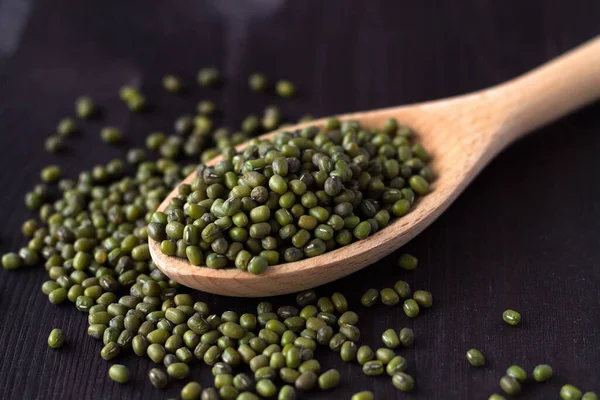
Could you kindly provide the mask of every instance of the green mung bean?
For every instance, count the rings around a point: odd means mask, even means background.
[[[373,361],[368,361],[364,363],[362,369],[364,374],[370,376],[375,376],[382,375],[384,371],[384,366],[382,362],[378,360],[371,360]]]
[[[395,387],[399,390],[406,392],[414,390],[415,383],[413,377],[403,372],[397,372],[392,378],[392,382]]]
[[[58,136],[50,136],[45,139],[44,146],[45,150],[49,153],[57,153],[64,149],[64,143],[62,138]]]
[[[289,385],[285,385],[280,388],[278,395],[277,400],[294,400],[296,399],[296,395],[294,387]]]
[[[200,70],[197,75],[197,80],[198,84],[202,87],[213,87],[219,84],[221,79],[220,72],[216,68],[212,67],[208,67]]]
[[[90,97],[86,96],[82,96],[76,100],[75,109],[77,116],[84,119],[88,119],[94,116],[96,109],[95,103]]]
[[[521,315],[517,312],[513,310],[509,309],[508,309],[503,312],[503,313],[502,317],[505,322],[510,325],[514,326],[519,324],[521,319]]]
[[[413,299],[409,299],[405,300],[403,305],[403,309],[406,315],[411,318],[418,316],[420,309],[419,311],[419,306],[417,302]]]
[[[176,75],[167,75],[163,77],[162,83],[164,88],[168,91],[173,93],[177,93],[181,92],[183,85],[181,78]]]
[[[378,348],[375,353],[377,360],[381,361],[384,365],[386,365],[392,360],[395,355],[394,351],[392,349],[386,348]]]
[[[105,360],[110,360],[114,358],[119,355],[120,351],[120,347],[118,346],[116,342],[108,342],[102,349],[100,353],[101,357]]]
[[[583,394],[582,393],[580,389],[570,384],[566,384],[561,387],[560,391],[560,395],[562,400],[579,400],[581,399]]]
[[[361,298],[361,304],[366,307],[370,307],[376,304],[379,300],[379,291],[373,288],[370,288],[365,292]]]
[[[60,178],[62,173],[62,171],[60,167],[56,165],[50,165],[41,170],[40,175],[40,177],[44,182],[49,183],[53,183],[57,182]]]
[[[515,396],[521,393],[521,386],[519,381],[510,376],[506,375],[501,378],[499,383],[502,390],[506,393],[512,396]]]
[[[341,357],[343,361],[347,362],[351,361],[355,359],[357,354],[358,348],[355,343],[356,342],[351,341],[347,341],[342,344],[340,351],[340,357]]]
[[[406,270],[415,270],[418,264],[418,259],[415,257],[409,254],[402,254],[398,259],[398,266]]]
[[[277,393],[277,389],[275,385],[271,380],[267,379],[262,379],[258,381],[257,381],[255,389],[258,394],[262,396],[267,398],[272,397]]]
[[[479,350],[475,349],[471,349],[467,351],[466,356],[468,361],[472,366],[479,367],[483,366],[485,363],[485,359],[483,355]]]
[[[405,327],[400,330],[398,335],[399,339],[401,345],[405,347],[409,347],[413,345],[414,343],[414,331],[410,328]]]
[[[543,382],[551,378],[553,373],[552,367],[549,365],[545,364],[541,364],[536,366],[533,371],[533,377],[535,381],[539,382]]]
[[[276,92],[279,96],[284,97],[289,97],[293,96],[295,92],[295,88],[294,86],[290,81],[286,80],[279,80],[276,84]]]
[[[325,372],[319,376],[318,381],[319,386],[321,390],[326,390],[331,389],[335,387],[339,384],[340,379],[340,375],[338,371],[334,369],[332,369]]]
[[[183,363],[176,363],[169,365],[167,368],[167,374],[172,377],[176,379],[182,379],[188,376],[189,374],[189,367],[187,364]]]
[[[316,386],[318,381],[318,377],[316,373],[311,370],[308,370],[300,374],[300,376],[296,379],[295,384],[295,388],[302,391],[308,391],[312,389]]]
[[[263,74],[259,73],[255,73],[250,76],[248,82],[249,86],[252,91],[258,92],[262,92],[266,89],[268,82],[267,77]]]
[[[148,376],[151,383],[154,387],[159,388],[161,389],[166,387],[168,383],[168,379],[166,374],[161,370],[157,368],[152,368],[149,372]]]
[[[423,290],[418,290],[413,293],[413,299],[417,302],[420,307],[425,308],[429,308],[431,307],[433,303],[433,299],[431,293]]]
[[[18,269],[21,265],[21,260],[18,254],[14,253],[7,253],[2,256],[2,264],[5,269],[10,270]],[[50,293],[51,292],[47,293],[44,293],[49,295]],[[47,287],[49,288],[48,284]],[[58,287],[54,288],[57,289]]]
[[[513,377],[515,379],[521,383],[525,382],[527,378],[527,374],[524,369],[519,366],[515,365],[511,365],[506,371],[506,375]]]
[[[407,364],[405,358],[401,356],[397,355],[392,358],[386,365],[386,372],[389,376],[393,376],[395,374],[399,372],[404,372],[407,366]]]
[[[120,142],[122,138],[122,133],[120,129],[116,127],[109,126],[102,129],[100,134],[103,141],[109,144],[114,144]]]
[[[120,383],[127,383],[130,379],[130,371],[126,366],[118,364],[114,364],[109,368],[108,373],[109,377],[114,381]]]
[[[394,290],[397,292],[401,299],[407,299],[411,296],[412,292],[410,287],[408,283],[404,281],[400,280],[396,282],[394,286]]]
[[[357,354],[357,360],[359,364],[363,365],[367,362],[372,360],[375,356],[375,354],[371,348],[371,347],[367,345],[363,345],[358,349]]]
[[[212,388],[209,388],[203,389],[201,396],[201,400],[220,400],[220,395],[216,389],[211,387]]]
[[[60,329],[54,328],[50,333],[48,339],[48,345],[52,348],[56,349],[62,347],[64,343],[65,339],[65,337],[64,332]]]
[[[77,130],[76,123],[73,118],[64,118],[59,121],[59,122],[57,126],[56,131],[59,136],[64,137],[70,136]]]
[[[389,348],[393,349],[399,346],[400,345],[400,341],[394,329],[388,329],[382,333],[382,340],[385,345]]]
[[[372,392],[368,391],[361,391],[363,392],[358,392],[352,395],[351,400],[374,400],[374,395]]]

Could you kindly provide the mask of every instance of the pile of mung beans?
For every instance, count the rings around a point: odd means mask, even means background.
[[[382,130],[369,130],[355,121],[341,121],[330,117],[321,129],[312,126],[301,130],[279,132],[270,140],[252,139],[242,152],[230,147],[222,151],[223,159],[214,166],[201,165],[193,182],[178,186],[178,196],[172,197],[166,211],[153,213],[147,231],[149,237],[160,242],[160,249],[165,255],[187,258],[192,265],[223,268],[231,264],[241,270],[256,274],[264,272],[268,266],[309,258],[365,238],[388,225],[391,217],[401,217],[408,213],[417,196],[427,195],[433,176],[427,151],[419,144],[410,144],[412,130],[393,119],[388,120]]]
[[[252,115],[243,120],[240,131],[214,127],[211,116],[217,108],[211,101],[200,101],[194,114],[176,118],[171,136],[157,131],[146,137],[146,148],[130,148],[125,160],[116,159],[77,174],[77,179],[65,178],[59,165],[51,165],[40,171],[40,182],[25,197],[26,206],[40,215],[23,223],[22,231],[29,241],[19,252],[2,255],[2,267],[13,270],[43,263],[50,278],[40,288],[52,304],[71,303],[89,318],[88,334],[103,344],[99,355],[109,362],[128,351],[157,363],[146,376],[154,387],[164,389],[172,382],[187,379],[194,364],[206,364],[214,375],[213,387],[204,387],[192,380],[181,389],[181,399],[296,399],[296,391],[331,390],[340,383],[340,373],[334,369],[325,370],[315,357],[321,347],[338,353],[344,362],[358,362],[367,376],[388,375],[392,385],[402,392],[416,388],[415,378],[408,374],[410,363],[400,353],[415,342],[415,333],[408,327],[386,329],[381,335],[382,346],[374,349],[361,340],[358,315],[341,292],[319,297],[313,290],[297,294],[295,304],[276,307],[265,300],[251,313],[212,310],[163,274],[149,258],[148,237],[160,240],[164,253],[188,258],[191,263],[223,268],[232,261],[236,267],[260,274],[267,265],[309,257],[363,238],[386,226],[392,216],[402,216],[409,210],[416,196],[426,194],[433,175],[426,163],[429,157],[422,147],[408,144],[413,132],[390,119],[381,131],[365,129],[356,123],[329,119],[323,128],[284,132],[271,141],[252,140],[247,149],[237,153],[233,148],[254,134],[282,127],[283,116],[276,106],[267,107],[262,117]],[[360,300],[363,307],[400,305],[411,319],[433,305],[433,296],[426,290],[413,290],[407,282],[399,279],[393,287],[367,290]],[[55,133],[43,143],[48,152],[61,153],[73,132],[83,129],[83,122],[70,117],[59,121]],[[521,367],[511,366],[499,382],[504,393],[518,394],[527,375]],[[148,102],[139,89],[125,85],[119,95],[131,112],[144,112]],[[155,212],[162,199],[186,176],[197,170],[199,174],[192,184],[180,186],[179,194],[164,213]],[[76,101],[75,114],[81,121],[97,115],[97,106],[90,96],[82,96]],[[205,68],[197,74],[200,87],[214,87],[223,82],[216,68]],[[113,381],[123,384],[133,379],[127,366],[113,363],[106,372]],[[118,145],[126,135],[119,127],[105,126],[99,136],[107,144]],[[562,399],[597,400],[592,392],[584,394],[572,385],[565,385],[560,392]],[[180,77],[170,74],[163,79],[164,88],[175,95],[187,89]],[[267,77],[256,73],[247,80],[251,90],[262,93],[270,87]],[[49,333],[48,346],[57,350],[70,338],[58,327]],[[398,267],[409,272],[417,268],[418,258],[405,253],[398,258]],[[273,88],[281,98],[295,95],[293,83],[282,79]],[[552,377],[552,367],[539,364],[532,373],[535,381],[542,382]],[[486,363],[482,353],[473,348],[467,354],[468,363],[479,368]],[[221,153],[225,160],[213,167],[198,167],[192,160],[206,161]],[[519,324],[521,315],[508,309],[502,318],[511,325]],[[363,391],[352,396],[352,400],[373,400],[373,392]],[[284,244],[282,253],[275,251],[274,244]],[[505,399],[494,393],[489,400]]]

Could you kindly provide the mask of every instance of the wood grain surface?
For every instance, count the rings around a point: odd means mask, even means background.
[[[223,0],[184,2],[139,1],[117,2],[79,2],[72,0],[0,0],[0,188],[0,253],[17,249],[25,243],[18,230],[28,215],[22,197],[39,179],[39,169],[50,163],[60,163],[69,175],[124,154],[123,148],[103,146],[97,132],[105,124],[122,126],[130,143],[140,143],[153,130],[170,130],[174,116],[191,111],[199,99],[211,99],[228,112],[220,117],[222,124],[234,127],[250,112],[258,113],[277,98],[257,95],[246,90],[248,74],[263,70],[270,78],[289,78],[298,85],[298,97],[281,103],[284,113],[294,121],[306,112],[318,116],[420,102],[469,92],[506,81],[599,34],[600,3],[595,1],[461,1],[412,2],[404,1],[343,1]],[[404,247],[420,259],[419,269],[410,273],[397,270],[394,254],[357,273],[316,289],[320,296],[339,291],[349,294],[350,305],[360,314],[363,342],[379,348],[381,332],[390,327],[412,326],[417,336],[415,347],[402,352],[417,383],[417,391],[409,395],[396,392],[387,377],[366,378],[357,364],[344,364],[336,354],[322,348],[317,354],[324,368],[339,368],[343,380],[335,392],[302,394],[301,399],[348,399],[354,391],[373,390],[377,399],[485,399],[498,389],[498,380],[510,364],[520,364],[529,371],[538,363],[550,363],[556,374],[547,384],[527,383],[522,399],[555,399],[562,384],[571,383],[583,389],[600,391],[600,217],[597,155],[600,150],[600,105],[596,103],[519,141],[497,157],[438,220]],[[12,272],[0,270],[0,399],[156,399],[176,397],[184,383],[176,383],[163,391],[151,387],[146,375],[153,362],[130,354],[117,359],[130,367],[134,380],[125,386],[111,382],[106,374],[110,364],[99,358],[100,344],[87,336],[87,319],[71,305],[52,306],[39,289],[47,274],[41,266]],[[358,304],[361,294],[369,287],[381,289],[403,278],[414,288],[432,291],[436,305],[412,321],[398,307],[365,309]],[[60,157],[45,154],[42,143],[60,118],[72,112],[74,98],[86,92],[104,107],[103,119],[91,123],[69,143],[69,150]],[[198,68],[208,65],[219,66],[228,80],[221,90],[194,90],[180,98],[163,95],[160,80],[165,73],[177,72],[192,82]],[[139,84],[154,104],[154,112],[133,117],[118,100],[117,90],[124,83]],[[234,310],[253,311],[258,301],[196,294],[216,311]],[[66,331],[68,344],[57,352],[46,345],[48,333],[57,326]],[[489,361],[486,367],[474,370],[465,360],[466,349],[479,348]],[[518,328],[505,325],[500,316],[506,308],[520,310],[524,320]],[[196,365],[191,375],[205,386],[212,385],[209,368]],[[271,298],[277,306],[293,302],[293,295]]]

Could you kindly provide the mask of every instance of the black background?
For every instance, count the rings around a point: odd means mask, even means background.
[[[235,128],[248,112],[259,112],[269,103],[278,102],[293,121],[306,112],[318,116],[429,100],[475,90],[510,79],[596,35],[600,27],[600,2],[596,1],[333,1],[148,1],[0,0],[0,232],[0,252],[17,249],[25,243],[18,232],[27,215],[22,196],[37,182],[40,168],[49,163],[61,163],[68,175],[124,154],[123,148],[106,148],[97,135],[102,124],[121,125],[132,143],[140,143],[151,130],[169,130],[176,115],[192,111],[198,99],[210,98],[227,111],[221,123]],[[417,336],[415,348],[403,352],[419,389],[410,396],[395,391],[388,377],[367,378],[356,363],[344,365],[336,354],[324,349],[317,353],[324,368],[339,367],[343,380],[335,392],[314,394],[314,398],[347,398],[359,390],[373,390],[377,398],[484,399],[498,390],[498,380],[513,362],[531,370],[537,363],[550,363],[556,374],[548,384],[525,384],[523,399],[556,399],[561,385],[570,382],[584,389],[600,391],[600,211],[599,200],[600,104],[595,104],[522,140],[500,155],[473,183],[439,220],[404,248],[420,258],[420,268],[409,274],[396,269],[394,255],[341,281],[317,289],[320,296],[339,290],[349,294],[351,306],[359,312],[364,342],[378,348],[382,331],[390,327],[412,326]],[[172,384],[166,392],[152,388],[146,377],[152,362],[129,355],[117,359],[131,368],[134,380],[125,386],[113,383],[107,376],[108,363],[99,358],[100,343],[86,336],[87,319],[70,305],[52,306],[39,289],[47,274],[42,267],[0,272],[0,399],[164,398],[177,396],[183,383]],[[357,302],[367,287],[384,288],[402,277],[414,287],[432,291],[436,306],[411,322],[399,307],[364,309]],[[43,141],[61,117],[72,113],[74,99],[85,92],[91,95],[107,110],[104,120],[86,124],[82,135],[69,141],[69,151],[59,158],[43,152]],[[194,85],[191,94],[182,98],[164,94],[159,83],[163,74],[175,72],[192,82],[198,68],[213,64],[222,70],[228,82],[221,90],[201,90]],[[246,89],[248,74],[261,70],[274,79],[286,77],[297,83],[298,97],[281,102],[273,96],[253,94]],[[139,85],[156,107],[152,114],[132,116],[118,100],[117,89],[124,83]],[[252,310],[258,302],[202,295],[215,310]],[[69,343],[59,351],[49,349],[45,340],[53,327],[65,329]],[[482,370],[469,367],[464,354],[471,347],[482,349],[489,363]],[[521,311],[524,320],[518,328],[504,324],[500,316],[506,307]],[[191,376],[211,386],[209,369],[196,365]],[[273,300],[278,304],[289,303],[291,296]]]

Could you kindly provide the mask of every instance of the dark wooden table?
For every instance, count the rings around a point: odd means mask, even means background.
[[[596,35],[600,29],[600,1],[453,1],[421,2],[387,1],[305,1],[257,0],[84,2],[71,0],[0,0],[0,214],[0,252],[17,249],[25,243],[17,231],[27,215],[22,196],[36,182],[40,167],[57,161],[71,174],[123,154],[124,150],[106,148],[97,137],[102,122],[124,127],[132,143],[140,143],[151,130],[170,129],[174,116],[192,110],[197,99],[210,98],[227,111],[222,124],[236,126],[248,112],[257,112],[277,98],[250,93],[246,88],[246,77],[259,69],[273,78],[287,77],[297,84],[299,95],[281,105],[292,120],[307,112],[318,116],[435,99],[475,90],[507,80]],[[600,104],[595,104],[522,140],[500,155],[439,220],[405,247],[420,259],[420,267],[410,274],[397,270],[394,255],[346,279],[316,289],[321,296],[339,290],[350,294],[351,306],[359,312],[364,341],[378,347],[383,329],[410,325],[417,335],[415,348],[404,351],[419,388],[410,396],[396,391],[387,377],[367,378],[356,363],[346,364],[327,349],[317,352],[325,368],[339,367],[343,380],[335,392],[309,394],[301,398],[347,398],[358,390],[373,390],[377,398],[484,399],[498,390],[498,381],[509,364],[520,364],[530,371],[537,363],[550,363],[556,375],[546,384],[527,383],[523,399],[557,399],[561,384],[572,383],[584,389],[600,391],[600,186],[598,182],[600,143]],[[177,396],[182,384],[173,384],[165,392],[152,388],[146,376],[152,362],[129,355],[120,359],[133,370],[134,382],[121,386],[110,381],[106,372],[109,364],[99,357],[100,344],[86,335],[87,319],[70,305],[52,306],[39,289],[46,276],[42,267],[0,272],[0,398],[5,399],[151,399]],[[107,111],[104,121],[89,125],[80,137],[69,141],[70,150],[59,158],[44,153],[42,143],[60,118],[71,113],[75,97],[89,92]],[[411,322],[399,307],[366,309],[359,306],[359,296],[369,287],[382,288],[400,278],[434,293],[435,306]],[[164,96],[159,83],[164,73],[177,72],[192,81],[197,69],[216,64],[228,79],[221,91],[195,90],[182,99]],[[118,87],[126,83],[138,84],[156,105],[155,113],[132,117],[117,98]],[[257,302],[200,294],[216,310],[252,310]],[[48,348],[46,338],[53,327],[65,329],[69,343],[58,352]],[[467,364],[464,353],[473,346],[484,351],[487,366],[477,370]],[[502,322],[501,315],[507,307],[521,311],[524,321],[516,328]],[[210,386],[210,371],[197,365],[192,376]],[[277,304],[288,303],[292,297],[272,299]]]

